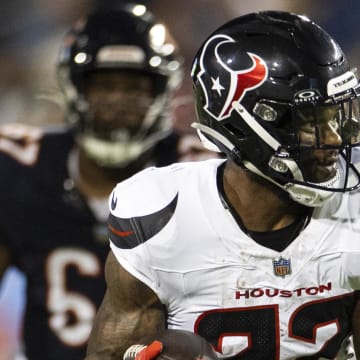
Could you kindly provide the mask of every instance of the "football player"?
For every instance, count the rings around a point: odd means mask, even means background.
[[[98,10],[77,22],[66,35],[59,54],[58,73],[60,84],[64,92],[68,109],[66,128],[47,129],[11,124],[0,128],[0,161],[3,171],[0,182],[3,190],[0,195],[1,203],[0,270],[1,274],[12,264],[25,274],[27,281],[27,300],[23,330],[24,349],[28,359],[83,359],[94,315],[104,294],[105,286],[103,276],[104,261],[109,248],[106,224],[108,209],[107,199],[115,184],[151,164],[164,165],[178,160],[177,151],[178,135],[172,133],[169,115],[169,102],[182,77],[182,59],[175,43],[166,28],[155,19],[143,5],[132,4],[110,10]]]
[[[109,226],[111,247],[106,266],[107,291],[95,320],[88,348],[88,359],[114,359],[147,333],[154,333],[162,328],[191,330],[211,342],[221,358],[278,360],[303,359],[333,359],[339,356],[352,330],[351,317],[356,301],[355,292],[360,289],[359,195],[360,175],[352,157],[353,149],[360,144],[359,81],[341,49],[329,34],[306,16],[278,11],[265,11],[241,16],[225,24],[212,33],[200,48],[194,60],[192,74],[198,121],[194,124],[205,144],[226,153],[227,160],[215,159],[160,168],[152,167],[117,185],[110,196]]]

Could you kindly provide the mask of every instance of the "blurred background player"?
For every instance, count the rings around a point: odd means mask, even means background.
[[[67,127],[42,128],[11,124],[1,126],[0,149],[0,163],[4,171],[1,181],[0,270],[2,275],[11,264],[25,274],[27,282],[27,300],[23,330],[24,350],[28,359],[83,359],[94,315],[104,292],[103,270],[105,257],[108,252],[108,241],[105,223],[108,213],[107,197],[115,183],[150,165],[164,165],[178,160],[177,149],[179,136],[171,130],[169,103],[182,78],[182,61],[176,44],[165,27],[156,21],[144,6],[132,4],[109,10],[101,9],[78,21],[66,35],[60,50],[58,65],[58,76],[67,107]]]

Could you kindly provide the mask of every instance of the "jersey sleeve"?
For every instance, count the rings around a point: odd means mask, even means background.
[[[176,187],[167,184],[175,185],[171,181],[171,174],[158,168],[150,168],[117,185],[109,197],[109,204],[110,212],[108,223],[110,242],[110,246],[119,263],[131,274],[147,285],[160,297],[156,275],[153,266],[154,252],[159,255],[158,241],[171,236],[168,228],[168,224],[174,216],[178,198]]]

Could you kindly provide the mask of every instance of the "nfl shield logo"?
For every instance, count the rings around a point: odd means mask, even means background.
[[[275,259],[273,260],[273,264],[274,274],[277,276],[285,277],[287,275],[291,274],[291,260],[289,259],[285,259],[281,257],[279,259]]]

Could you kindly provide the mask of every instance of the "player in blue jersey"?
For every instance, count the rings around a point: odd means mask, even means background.
[[[106,221],[108,213],[107,197],[117,182],[150,165],[164,165],[178,160],[178,135],[172,132],[169,114],[169,102],[182,77],[182,61],[175,43],[165,27],[157,21],[144,6],[134,4],[110,10],[98,10],[77,22],[67,34],[61,47],[57,68],[59,80],[68,106],[67,127],[43,129],[15,124],[0,127],[0,163],[2,167],[0,202],[0,271],[1,275],[10,265],[16,266],[27,278],[27,295],[23,332],[24,352],[29,360],[83,359],[94,315],[103,297],[105,288],[103,276],[104,261],[109,249]]]
[[[360,144],[359,81],[341,49],[329,34],[306,16],[276,11],[266,11],[244,15],[232,20],[214,31],[201,46],[193,63],[192,76],[198,120],[195,124],[204,143],[225,153],[227,158],[149,168],[118,184],[111,194],[109,224],[111,248],[106,265],[107,291],[96,317],[89,343],[87,359],[118,359],[145,335],[166,328],[192,331],[202,336],[213,345],[221,359],[282,360],[305,359],[347,359],[344,348],[352,331],[352,315],[360,286],[360,220],[360,176],[354,154]],[[359,353],[357,323],[354,329],[355,347]],[[140,348],[139,360],[146,350],[156,350],[152,345]],[[162,348],[157,346],[157,352],[146,359],[156,359]]]

